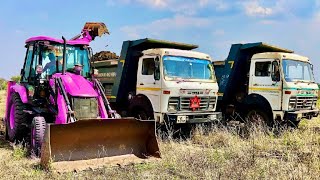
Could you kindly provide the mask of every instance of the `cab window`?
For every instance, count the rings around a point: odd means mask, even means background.
[[[271,75],[271,62],[269,61],[267,62],[256,62],[255,65],[255,76],[262,77],[267,77]]]
[[[155,67],[155,63],[153,58],[145,58],[147,59],[143,59],[142,68],[142,75],[153,75],[154,73]]]

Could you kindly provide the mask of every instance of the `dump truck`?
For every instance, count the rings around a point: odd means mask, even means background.
[[[199,46],[195,45],[146,38],[137,40],[127,41],[123,42],[121,53],[119,59],[102,59],[92,62],[94,68],[99,71],[98,76],[105,90],[105,94],[109,97],[111,105],[114,108],[123,116],[128,117],[132,116],[141,119],[153,119],[161,125],[167,123],[182,125],[204,123],[209,123],[221,119],[221,113],[214,111],[216,110],[218,86],[214,73],[211,57],[208,54],[192,51]]]
[[[109,32],[104,23],[86,23],[81,33],[70,40],[41,36],[32,37],[26,40],[26,55],[21,73],[21,79],[19,83],[8,81],[5,118],[4,122],[6,126],[6,139],[12,142],[30,141],[31,153],[41,158],[41,164],[46,168],[50,167],[62,171],[77,169],[93,168],[109,164],[123,164],[143,161],[149,158],[160,158],[160,153],[155,134],[155,121],[141,120],[130,118],[121,118],[110,106],[101,84],[96,78],[96,74],[90,66],[91,50],[89,43],[96,37]]]
[[[243,121],[247,120],[259,124],[266,124],[271,126],[278,122],[290,122],[294,125],[298,125],[302,118],[310,118],[318,116],[319,112],[316,105],[318,97],[318,86],[314,79],[313,71],[313,67],[309,58],[294,53],[294,51],[278,47],[264,43],[258,42],[259,43],[235,44],[232,45],[227,59],[223,61],[214,61],[213,64],[219,86],[219,91],[218,110],[221,110],[225,115],[226,119],[232,120],[238,116]]]

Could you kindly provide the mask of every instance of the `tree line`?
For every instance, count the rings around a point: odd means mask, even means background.
[[[0,90],[6,90],[7,86],[7,80],[3,78],[0,78]],[[12,81],[19,82],[20,81],[20,77],[18,74],[17,76],[13,76],[9,79]]]

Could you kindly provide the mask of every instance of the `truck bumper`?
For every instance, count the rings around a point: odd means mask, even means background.
[[[201,113],[195,113],[189,112],[191,113],[168,113],[163,116],[166,117],[167,117],[170,122],[175,122],[176,124],[191,123],[208,123],[212,122],[219,121],[222,119],[222,113],[220,112]]]
[[[291,121],[299,121],[303,118],[310,119],[312,119],[312,117],[317,117],[319,114],[319,109],[316,109],[312,110],[303,110],[291,112],[287,112],[286,115],[286,119],[290,120]]]

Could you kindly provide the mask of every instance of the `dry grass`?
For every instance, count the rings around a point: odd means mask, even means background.
[[[320,176],[320,117],[312,121],[303,121],[298,129],[285,130],[281,135],[275,135],[272,133],[263,133],[257,130],[250,131],[250,137],[242,138],[234,131],[225,129],[217,128],[207,135],[203,135],[199,132],[192,138],[186,141],[160,141],[160,146],[162,154],[162,160],[147,164],[139,164],[123,167],[117,167],[66,173],[61,174],[52,172],[47,172],[39,168],[39,161],[31,159],[27,157],[24,149],[16,146],[12,147],[7,143],[0,139],[0,178],[3,179],[109,179],[318,179]]]

